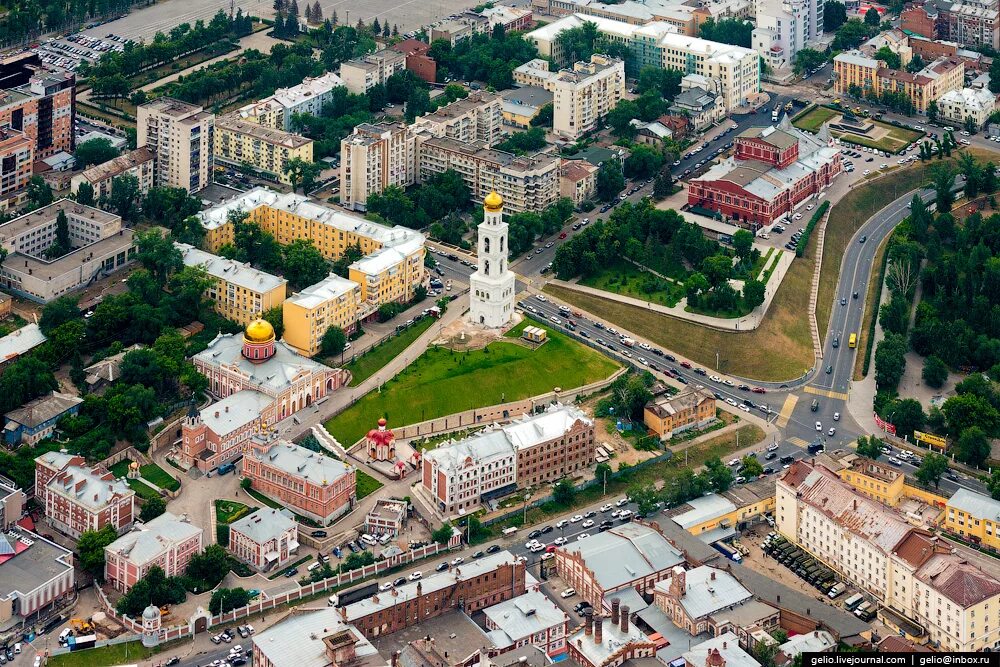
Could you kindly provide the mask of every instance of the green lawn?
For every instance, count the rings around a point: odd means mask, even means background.
[[[582,285],[670,307],[675,306],[684,295],[684,290],[682,285],[663,280],[648,272],[642,272],[638,267],[626,262],[619,262],[595,275],[582,279],[578,282]]]
[[[358,501],[383,487],[382,483],[359,468],[356,472],[356,481],[357,483],[356,494]]]
[[[252,507],[245,504],[233,501],[216,499],[214,502],[216,511],[216,520],[220,523],[225,524],[229,524],[257,510],[257,507]]]
[[[277,509],[281,509],[283,505],[252,489],[246,489],[246,493],[268,507]]]
[[[140,472],[141,476],[150,482],[161,488],[172,491],[177,491],[180,487],[180,482],[165,471],[155,463],[140,466]]]
[[[146,499],[160,497],[159,493],[151,487],[139,480],[135,479],[127,479],[126,482],[139,498]]]
[[[569,389],[606,378],[618,368],[618,363],[548,327],[544,327],[548,332],[548,341],[535,350],[513,342],[497,341],[483,349],[459,352],[437,347],[429,349],[401,373],[326,423],[325,428],[347,447],[359,440],[384,415],[392,426],[410,424],[466,410],[546,393],[556,388]],[[517,335],[527,320],[512,332]]]
[[[887,131],[886,135],[876,140],[867,136],[831,130],[832,135],[857,144],[895,153],[922,137],[923,133],[883,122],[871,120],[877,127]],[[792,123],[798,128],[815,133],[821,128],[822,124],[840,116],[841,112],[830,107],[818,106],[794,118]]]
[[[353,375],[349,386],[357,386],[380,370],[394,358],[400,354],[437,320],[426,316],[399,334],[368,351],[345,366]]]
[[[113,474],[115,478],[121,478],[126,477],[132,462],[130,459],[124,459],[110,466],[109,471]]]
[[[136,663],[145,660],[162,651],[165,647],[158,647],[151,649],[146,648],[138,641],[128,642],[53,656],[48,659],[46,664],[53,667],[109,667],[129,663]]]
[[[838,111],[825,107],[820,106],[796,116],[793,120],[793,124],[801,129],[815,133],[819,131],[823,124],[839,115]]]

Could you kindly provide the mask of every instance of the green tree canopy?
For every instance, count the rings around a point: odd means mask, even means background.
[[[118,156],[120,151],[113,147],[110,140],[102,138],[97,138],[78,144],[74,152],[74,156],[77,168],[83,169],[92,165],[102,164]]]

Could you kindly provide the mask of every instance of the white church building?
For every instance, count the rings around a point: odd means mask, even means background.
[[[514,312],[515,290],[515,275],[509,270],[508,253],[508,224],[504,222],[502,213],[503,203],[502,197],[494,191],[484,199],[484,221],[478,226],[478,269],[470,278],[470,322],[490,328],[501,328],[510,322]]]

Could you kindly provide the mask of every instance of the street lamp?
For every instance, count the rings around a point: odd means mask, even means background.
[[[524,497],[523,516],[522,523],[526,523],[526,515],[527,505],[531,497],[531,493],[525,493]]]

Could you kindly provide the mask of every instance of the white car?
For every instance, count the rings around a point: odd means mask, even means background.
[[[779,448],[779,444],[771,444],[767,449],[768,453],[769,452],[777,451]]]
[[[380,592],[384,592],[389,590],[393,587],[391,582],[385,582],[387,583],[380,584],[378,589]]]
[[[571,597],[576,594],[575,589],[571,588],[567,588],[559,594],[563,599]]]
[[[834,436],[836,432],[836,428],[834,427],[830,427],[832,428],[829,428],[827,433],[830,437]]]
[[[730,460],[728,464],[730,466],[736,466],[740,464],[740,460],[739,458],[735,458],[731,460]]]
[[[563,519],[556,523],[556,527],[558,528],[562,528],[569,524],[569,520]]]
[[[890,457],[888,460],[890,464],[894,465],[895,466],[900,466],[902,462],[897,458],[895,457]]]
[[[815,430],[818,431],[822,431],[822,425],[820,421],[816,421],[815,424]]]
[[[557,546],[561,546],[566,544],[568,540],[564,537],[558,537],[552,542]]]
[[[734,407],[738,406],[734,399],[730,398],[726,398],[725,401],[728,404],[733,407]]]
[[[587,533],[582,533],[577,536],[577,541],[580,541],[589,537],[591,536]]]
[[[465,559],[462,557],[455,557],[451,562],[451,566],[455,566],[459,565],[463,563]]]
[[[540,544],[540,543],[537,539],[533,539],[525,543],[525,548],[529,550],[530,550],[534,547]]]
[[[750,411],[750,407],[744,404],[741,404],[737,406],[738,408],[739,409],[747,413],[750,413],[751,409]]]
[[[541,294],[537,294],[535,298],[538,300],[543,302],[547,301],[546,297],[545,296]]]
[[[582,523],[582,527],[585,528],[590,528],[594,525],[594,521],[590,519],[588,519]]]
[[[863,176],[865,176],[870,175],[871,171],[869,169],[865,169],[863,172]]]
[[[600,508],[600,512],[604,513],[612,510],[613,506],[610,504],[605,504]]]
[[[545,545],[539,543],[534,545],[529,549],[533,553],[537,553],[545,550]]]
[[[585,518],[581,515],[573,515],[575,516],[571,517],[569,521],[572,523],[576,523],[581,521]]]
[[[710,380],[717,383],[722,383],[722,378],[716,375],[713,375],[709,376],[709,380]]]
[[[422,578],[422,572],[420,571],[413,571],[408,577],[409,581],[414,581],[418,580]]]
[[[623,506],[628,504],[629,500],[626,498],[621,498],[623,499],[619,499],[616,503],[616,507],[623,507]]]
[[[839,421],[840,419],[840,414],[839,412],[835,412],[833,416],[834,421]]]
[[[651,346],[643,342],[641,342],[637,345],[641,348],[645,350],[651,350]]]

